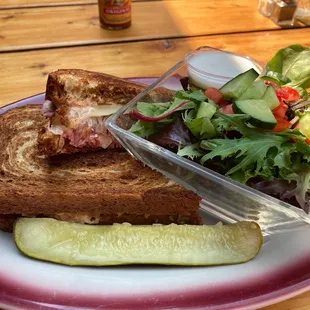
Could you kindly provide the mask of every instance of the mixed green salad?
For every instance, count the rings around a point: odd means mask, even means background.
[[[300,45],[292,45],[278,51],[266,65],[261,76],[253,68],[237,76],[220,88],[198,89],[187,80],[181,80],[184,90],[176,92],[172,100],[168,102],[156,103],[139,102],[131,115],[137,120],[129,131],[169,149],[182,156],[198,162],[202,165],[240,182],[287,202],[303,208],[307,213],[310,189],[310,104],[308,91],[310,87],[310,49]]]

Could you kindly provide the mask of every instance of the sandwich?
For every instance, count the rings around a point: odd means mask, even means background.
[[[46,99],[52,102],[50,113],[47,117],[46,102],[42,112],[42,105],[29,105],[9,110],[0,116],[0,139],[1,143],[0,154],[0,230],[12,231],[15,220],[21,217],[47,217],[63,221],[86,224],[103,224],[107,225],[126,222],[134,225],[165,224],[203,224],[198,212],[201,198],[190,190],[185,189],[133,158],[123,150],[115,149],[113,139],[107,131],[92,124],[96,123],[101,126],[106,115],[95,116],[86,112],[90,108],[95,110],[103,105],[115,108],[126,103],[146,86],[105,75],[79,70],[61,70],[50,75],[47,84]],[[75,144],[73,138],[80,132],[84,133],[78,139],[80,143]],[[161,90],[165,96],[170,91]],[[99,87],[103,91],[106,96],[100,94]],[[90,137],[95,137],[96,143]],[[108,113],[112,113],[111,108]]]
[[[14,233],[14,240],[17,247],[23,254],[38,259],[68,265],[102,266],[128,264],[151,264],[203,266],[246,262],[256,256],[262,245],[262,235],[259,225],[252,222],[242,222],[237,224],[208,226],[203,225],[198,211],[201,198],[193,192],[183,188],[156,171],[145,166],[119,147],[104,127],[104,119],[142,90],[145,86],[109,76],[80,70],[61,70],[51,74],[48,79],[45,105],[39,105],[27,105],[9,110],[0,116],[0,140],[2,144],[0,150],[0,229]],[[149,96],[171,97],[170,90],[159,89]],[[130,123],[130,115],[120,121]]]
[[[49,121],[47,125],[42,129],[39,135],[38,140],[39,149],[42,154],[46,154],[52,156],[59,154],[67,154],[79,152],[87,152],[102,149],[122,148],[104,126],[105,119],[131,100],[145,89],[145,85],[101,73],[94,72],[76,69],[64,69],[50,73],[48,77],[46,88],[46,96],[42,111]],[[149,96],[156,96],[164,99],[172,97],[173,92],[167,89],[161,88],[152,92]],[[122,128],[129,129],[135,121],[129,114],[123,116],[119,121]]]

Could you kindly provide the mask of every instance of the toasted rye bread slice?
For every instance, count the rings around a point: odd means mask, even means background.
[[[99,223],[111,224],[116,220],[142,224],[161,223],[166,224],[174,222],[179,223],[200,224],[201,220],[197,213],[199,207],[200,197],[190,191],[183,188],[166,178],[161,174],[145,166],[133,158],[126,152],[108,150],[83,154],[62,155],[49,158],[45,156],[39,156],[37,148],[37,138],[39,130],[45,122],[40,110],[40,106],[31,105],[13,109],[0,116],[0,139],[1,143],[0,154],[0,214],[10,216],[18,215],[33,216],[48,216],[58,218],[65,213],[65,219],[73,215],[80,214],[100,218]]]
[[[135,97],[145,89],[146,85],[134,82],[105,74],[78,69],[62,69],[49,74],[46,87],[46,107],[50,106],[47,112],[50,118],[50,124],[41,130],[38,140],[40,153],[49,155],[49,156],[102,149],[120,147],[114,138],[109,133],[104,126],[104,122],[108,115],[89,116],[89,108],[96,108],[98,113],[100,107],[100,113],[110,113],[108,112],[102,112],[102,106],[109,107],[113,106],[117,109],[122,105],[127,103]],[[160,88],[153,91],[143,99],[150,101],[165,100],[170,100],[174,92],[164,88]],[[122,126],[129,129],[136,120],[128,116],[120,120]]]

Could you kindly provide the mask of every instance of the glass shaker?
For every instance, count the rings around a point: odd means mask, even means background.
[[[274,0],[259,0],[258,6],[258,10],[262,15],[266,17],[270,17],[274,3]]]
[[[306,26],[310,26],[310,0],[298,0],[298,4],[297,9],[295,15],[295,21],[298,23],[300,23]]]
[[[278,25],[281,26],[285,27],[285,26],[289,27],[294,25],[294,15],[296,11],[297,7],[297,1],[291,0],[275,0],[274,3],[271,14],[270,19]]]
[[[278,25],[286,27],[293,26],[294,22],[294,15],[297,8],[297,2],[293,0],[259,0],[259,4],[258,9],[261,14],[265,16],[270,18],[272,21]]]

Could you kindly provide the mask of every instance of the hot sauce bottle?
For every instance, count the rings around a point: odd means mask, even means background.
[[[98,0],[99,8],[100,23],[103,28],[113,30],[118,30],[128,28],[131,24],[131,0]]]

